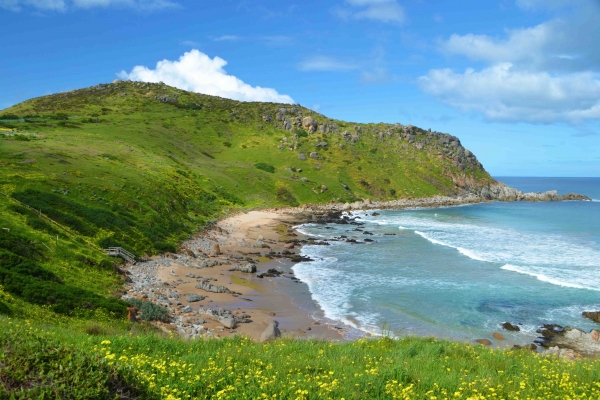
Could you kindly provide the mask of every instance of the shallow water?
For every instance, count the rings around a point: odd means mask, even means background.
[[[380,215],[373,217],[373,211],[354,213],[364,224],[358,231],[354,225],[304,225],[298,228],[304,234],[326,240],[344,235],[357,240],[374,239],[374,243],[352,244],[341,241],[331,241],[331,246],[304,246],[302,252],[316,261],[296,264],[293,268],[296,276],[307,284],[312,298],[325,317],[354,327],[352,336],[364,332],[380,334],[384,328],[395,332],[463,339],[486,336],[506,321],[521,324],[521,333],[505,333],[511,341],[526,342],[536,337],[535,330],[545,322],[591,329],[595,323],[581,317],[583,310],[600,310],[600,202],[554,202],[548,203],[494,202],[447,208],[394,211],[379,211]],[[525,191],[542,191],[556,189],[561,193],[578,192],[600,200],[600,178],[498,178],[504,182]]]

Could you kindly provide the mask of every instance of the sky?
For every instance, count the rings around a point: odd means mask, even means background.
[[[0,0],[0,110],[33,97],[124,79],[166,83],[187,90],[240,100],[297,103],[333,118],[362,123],[377,122],[410,124],[457,136],[493,176],[600,176],[600,0],[507,0],[489,1],[459,0],[449,1],[417,0],[305,0],[301,2],[266,0]]]

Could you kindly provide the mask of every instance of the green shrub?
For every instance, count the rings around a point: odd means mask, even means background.
[[[299,204],[297,200],[291,192],[284,187],[281,187],[277,188],[275,193],[277,201],[283,204],[288,205],[294,207],[298,206]]]
[[[148,321],[158,321],[169,322],[169,317],[168,310],[164,307],[149,301],[144,301],[137,299],[127,299],[127,303],[132,306],[140,310],[141,314],[139,315],[140,319]]]
[[[176,246],[170,243],[159,241],[154,243],[154,248],[160,251],[161,252],[166,252],[175,253],[177,250]]]
[[[232,145],[230,142],[223,142],[223,145],[226,147],[230,148]]]
[[[392,188],[388,190],[390,191],[389,192],[391,196],[395,196],[396,194],[396,190]]]
[[[18,134],[14,136],[14,139],[18,141],[30,141],[30,138],[27,136],[22,134]]]
[[[308,133],[304,130],[303,129],[299,129],[296,133],[299,138],[304,137],[308,137]]]
[[[0,120],[17,120],[21,118],[18,115],[14,114],[4,114],[0,115]]]
[[[262,170],[266,172],[273,173],[275,172],[275,167],[271,165],[265,163],[259,162],[261,163],[256,163],[255,166],[258,169]]]

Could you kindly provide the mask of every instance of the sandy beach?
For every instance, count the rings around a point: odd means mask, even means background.
[[[198,234],[195,238],[184,243],[177,254],[159,255],[126,267],[131,281],[124,298],[134,297],[153,301],[167,307],[174,318],[174,323],[158,323],[163,329],[176,332],[185,337],[228,337],[238,334],[258,340],[270,322],[276,320],[283,335],[301,338],[317,338],[331,340],[343,340],[343,327],[322,323],[294,304],[291,297],[276,288],[280,283],[305,285],[295,279],[291,267],[296,263],[290,259],[298,256],[300,246],[295,243],[302,239],[292,228],[300,222],[298,210],[273,210],[242,213],[222,220],[212,229]],[[227,328],[221,316],[209,314],[224,310],[231,311],[236,321],[235,328]],[[203,282],[216,287],[225,287],[227,292],[218,293],[196,287]],[[232,270],[237,266],[255,265],[256,273]],[[274,269],[281,275],[258,277],[263,273]],[[189,294],[204,297],[197,301]]]

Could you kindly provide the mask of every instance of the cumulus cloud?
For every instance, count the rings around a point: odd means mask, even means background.
[[[424,91],[463,111],[479,110],[488,120],[513,121],[523,121],[535,123],[550,123],[560,121],[566,121],[576,123],[589,119],[600,118],[600,78],[597,74],[585,72],[554,76],[546,72],[518,71],[509,63],[502,63],[477,71],[468,68],[464,73],[456,73],[449,69],[432,70],[426,75],[419,78],[419,84]]]
[[[332,72],[349,71],[357,68],[357,66],[350,62],[338,60],[334,58],[326,56],[313,56],[301,62],[298,66],[299,70],[304,71],[323,71]]]
[[[343,6],[339,6],[333,9],[333,13],[339,17],[345,19],[353,19],[360,20],[365,19],[374,20],[386,23],[393,23],[400,24],[404,23],[406,18],[404,8],[395,0],[345,0]]]
[[[133,8],[144,10],[154,10],[179,6],[176,2],[169,0],[0,0],[0,7],[13,11],[19,11],[25,8],[35,8],[41,10],[60,11],[64,11],[71,8],[85,8],[102,7],[117,6]]]
[[[440,42],[440,50],[446,54],[462,56],[474,61],[483,62],[489,64],[478,71],[467,69],[463,74],[447,69],[430,70],[428,74],[419,78],[419,84],[424,91],[463,111],[478,110],[489,120],[512,121],[522,121],[538,123],[567,122],[576,124],[586,120],[600,119],[600,48],[596,43],[600,33],[600,3],[594,0],[577,0],[570,2],[563,0],[542,1],[538,0],[517,0],[518,6],[529,11],[540,9],[560,10],[560,16],[531,27],[507,30],[504,37],[494,37],[472,33],[464,35],[455,34]]]
[[[275,89],[248,85],[238,78],[227,73],[223,68],[227,65],[226,61],[219,57],[212,58],[195,49],[183,54],[178,61],[162,60],[157,63],[155,69],[151,69],[145,66],[135,66],[129,73],[122,71],[117,75],[122,79],[128,79],[136,81],[153,82],[163,82],[169,85],[185,90],[244,101],[259,101],[285,103],[295,103],[290,96],[279,94]]]

